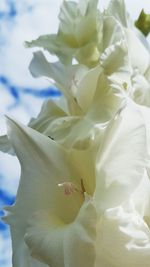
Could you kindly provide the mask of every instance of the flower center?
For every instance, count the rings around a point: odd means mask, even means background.
[[[84,195],[85,191],[84,182],[83,184],[83,179],[81,179],[81,184],[79,189],[75,184],[71,182],[67,182],[59,183],[58,186],[64,189],[64,194],[67,196],[71,195],[76,192],[80,193],[80,194]]]

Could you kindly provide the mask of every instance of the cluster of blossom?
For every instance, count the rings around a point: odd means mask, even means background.
[[[42,50],[35,52],[30,65],[31,74],[35,77],[43,76],[49,79],[50,83],[62,92],[60,99],[45,101],[38,117],[31,120],[28,127],[8,118],[8,136],[1,137],[1,150],[16,154],[20,162],[22,173],[15,204],[7,209],[6,222],[10,224],[13,250],[13,267],[137,267],[148,267],[150,262],[150,153],[150,49],[145,37],[135,28],[126,11],[123,0],[112,0],[103,12],[97,9],[98,0],[79,0],[78,4],[72,1],[63,1],[60,11],[59,18],[60,22],[57,34],[53,34],[41,36],[36,40],[25,43],[29,47],[39,47],[58,57],[58,62],[49,62]]]

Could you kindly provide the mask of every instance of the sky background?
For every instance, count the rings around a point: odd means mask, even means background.
[[[42,34],[53,33],[57,31],[58,21],[57,17],[62,0],[0,0],[0,135],[6,132],[4,114],[6,114],[17,119],[26,124],[32,116],[36,116],[40,109],[43,100],[47,97],[53,97],[58,93],[51,88],[45,79],[33,79],[28,71],[28,67],[32,57],[32,49],[26,49],[23,44],[25,40],[31,40],[36,38]],[[0,152],[0,215],[2,215],[2,206],[10,204],[14,201],[19,179],[20,169],[19,163],[15,157],[9,156]],[[0,267],[12,267],[11,260],[11,245],[9,231],[7,226],[0,222]],[[145,0],[141,1],[137,0],[125,0],[126,6],[133,20],[136,20],[142,8],[144,8],[145,12],[150,13],[150,0]],[[107,5],[108,1],[101,0],[99,5],[101,8]]]

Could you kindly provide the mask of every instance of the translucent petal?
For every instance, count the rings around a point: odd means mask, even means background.
[[[30,249],[32,256],[51,266],[60,267],[74,267],[78,266],[87,267],[94,267],[95,255],[95,246],[96,232],[97,214],[95,209],[91,200],[86,197],[85,201],[82,206],[74,222],[70,224],[66,224],[58,217],[46,211],[39,211],[30,219],[29,223],[25,237],[25,240]]]
[[[116,84],[119,84],[123,87],[124,84],[127,84],[127,90],[129,86],[131,82],[130,83],[131,72],[131,68],[129,64],[128,56],[127,45],[125,41],[124,40],[120,40],[122,41],[119,41],[115,44],[108,47],[101,56],[101,63],[104,68],[104,71],[108,78],[112,86]]]
[[[124,0],[111,0],[108,7],[106,11],[106,14],[110,15],[114,17],[125,27],[127,27],[128,23],[128,18],[127,14]]]
[[[135,71],[132,76],[132,81],[133,93],[133,98],[135,101],[137,103],[141,105],[148,106],[150,106],[150,84],[146,78],[141,74],[137,71]]]
[[[104,267],[138,267],[136,266],[148,267],[150,260],[150,229],[147,224],[132,207],[128,206],[126,209],[120,206],[106,211],[99,224],[97,232],[98,232],[97,245],[97,258],[96,262],[95,267],[99,267],[99,262]]]
[[[110,84],[108,78],[103,71],[102,71],[99,76],[97,82],[95,93],[90,107],[88,112],[87,117],[96,122],[105,123],[109,121],[114,115],[119,107],[120,106],[121,98],[120,96],[117,96],[116,92],[110,86]]]
[[[37,118],[32,118],[29,123],[28,126],[40,132],[45,134],[46,136],[47,130],[52,121],[58,118],[60,118],[66,115],[67,115],[64,110],[61,109],[57,104],[57,103],[51,100],[46,100],[42,106],[41,110]]]
[[[9,214],[6,219],[11,227],[13,248],[14,254],[15,267],[20,267],[19,258],[19,251],[21,248],[23,255],[26,255],[26,250],[22,240],[27,226],[28,218],[35,212],[41,209],[46,209],[53,213],[53,212],[67,223],[73,221],[83,201],[83,195],[79,192],[74,192],[74,194],[70,195],[69,199],[65,196],[63,188],[62,189],[57,185],[60,183],[67,182],[71,182],[75,183],[76,187],[80,189],[81,183],[80,178],[74,176],[74,174],[71,168],[68,164],[69,160],[67,152],[54,142],[53,141],[30,128],[21,125],[9,119],[9,129],[8,134],[17,156],[20,160],[22,173],[15,205],[9,208]],[[22,244],[22,249],[19,245]]]
[[[76,202],[75,211],[71,205],[71,211],[66,213],[66,219],[65,214],[60,207],[59,202],[62,197],[62,204],[64,200],[64,205],[70,205],[64,195],[59,189],[58,184],[67,181],[74,182],[80,185],[80,181],[76,176],[75,178],[70,166],[68,165],[69,159],[68,153],[61,147],[55,142],[45,136],[30,128],[9,120],[8,122],[9,128],[8,135],[13,146],[16,152],[16,154],[20,162],[22,171],[22,175],[17,195],[17,200],[14,207],[12,209],[17,212],[18,208],[23,217],[26,222],[25,216],[25,212],[29,213],[33,210],[45,207],[54,209],[56,214],[60,212],[64,218],[64,220],[72,220],[76,213],[80,205],[82,198],[75,194],[74,197],[77,197]],[[54,206],[53,199],[55,197],[55,204]],[[22,209],[19,208],[23,205]],[[72,198],[70,197],[70,203]],[[56,200],[60,200],[57,202]]]
[[[147,150],[149,157],[150,160],[150,109],[147,107],[141,105],[137,105],[137,109],[138,108],[140,112],[143,117],[143,121],[145,125],[146,133],[146,140]]]
[[[67,65],[68,64],[70,64],[72,60],[72,54],[74,54],[75,50],[71,48],[66,45],[61,38],[58,38],[58,36],[54,34],[50,34],[52,35],[43,35],[41,36],[37,39],[29,42],[25,42],[25,45],[30,48],[35,47],[39,47],[43,48],[52,54],[57,55],[61,62]]]
[[[150,63],[150,56],[149,52],[140,40],[132,30],[128,29],[125,30],[125,31],[127,43],[128,45],[129,55],[131,62],[133,68],[138,68],[141,73],[144,74],[146,71]],[[137,52],[138,50],[138,54]]]
[[[78,67],[79,66],[66,67],[62,64],[60,62],[52,63],[48,62],[44,55],[41,51],[37,51],[39,52],[35,52],[32,60],[29,67],[31,74],[35,77],[40,77],[44,76],[52,79],[56,84],[60,90],[63,90],[63,93],[69,94],[68,90],[67,92],[64,90],[68,89],[69,85],[71,85],[71,81]]]
[[[35,52],[29,68],[31,72],[34,77],[40,77],[44,76],[53,80],[56,85],[62,92],[66,97],[68,101],[68,106],[71,113],[77,113],[75,114],[81,113],[81,111],[74,97],[73,93],[71,89],[74,83],[78,83],[78,79],[79,81],[83,75],[84,72],[87,72],[87,68],[85,66],[77,65],[69,66],[65,66],[59,62],[53,63],[48,62],[45,57],[43,53],[40,51],[36,52]]]
[[[103,52],[110,46],[115,44],[120,41],[124,39],[124,30],[120,23],[112,16],[106,17],[108,16],[105,16],[103,22]]]
[[[61,7],[61,9],[59,17],[60,21],[59,33],[70,47],[80,47],[84,45],[91,40],[91,38],[96,34],[97,6],[97,0],[87,0],[85,1],[81,0],[78,5],[74,2],[68,1],[64,1]],[[88,31],[86,30],[88,25]]]
[[[87,72],[84,76],[80,82],[78,86],[78,89],[76,95],[77,100],[80,106],[84,112],[87,112],[93,100],[97,86],[98,79],[100,75],[101,71],[102,73],[102,69],[99,65],[98,67],[92,69]]]
[[[145,217],[150,216],[150,177],[149,177],[146,169],[145,172],[143,176],[139,185],[134,192],[131,197],[132,201],[134,204],[135,208],[142,217],[142,218]]]
[[[59,18],[60,22],[58,32],[55,36],[55,34],[41,36],[36,40],[30,42],[26,42],[26,46],[31,47],[42,47],[47,50],[52,54],[57,55],[60,60],[63,64],[69,64],[72,62],[72,58],[76,58],[79,62],[83,63],[81,57],[82,54],[79,50],[90,43],[94,43],[94,48],[97,44],[99,35],[97,31],[97,12],[98,14],[97,7],[97,0],[84,1],[80,0],[78,4],[74,2],[68,1],[63,1],[60,11]],[[86,54],[90,59],[87,59],[88,64],[91,58],[92,64],[95,59],[95,49],[91,49],[88,55],[88,49],[86,49]],[[88,31],[86,30],[88,26]]]
[[[143,176],[146,165],[146,138],[145,125],[142,116],[138,110],[133,104],[129,103],[126,107],[122,108],[111,122],[106,131],[104,140],[102,145],[97,156],[96,165],[96,182],[95,199],[97,203],[97,207],[101,210],[112,207],[118,205],[123,202],[130,197],[131,193],[136,189]]]
[[[12,155],[14,155],[14,151],[10,142],[7,136],[8,135],[2,135],[4,136],[0,136],[0,151],[5,152],[3,153],[8,153]]]

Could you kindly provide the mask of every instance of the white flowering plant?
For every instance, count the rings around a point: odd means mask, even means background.
[[[25,43],[29,47],[43,48],[34,53],[29,69],[34,77],[46,77],[52,85],[60,90],[62,94],[59,99],[45,101],[37,118],[32,118],[27,127],[9,118],[7,119],[8,131],[7,136],[2,136],[0,140],[0,149],[4,152],[14,154],[18,157],[21,167],[21,176],[15,204],[5,208],[6,212],[5,221],[10,225],[13,251],[13,267],[142,267],[148,267],[150,263],[150,50],[148,42],[142,33],[136,29],[127,12],[123,0],[111,0],[107,8],[103,12],[97,9],[98,0],[81,0],[77,3],[65,0],[62,4],[59,16],[60,23],[57,33],[41,36],[36,40]],[[58,62],[48,62],[44,50],[57,56]]]

